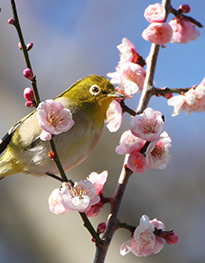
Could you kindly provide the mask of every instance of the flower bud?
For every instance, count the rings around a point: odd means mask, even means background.
[[[35,107],[36,103],[35,105],[35,102],[31,101],[26,101],[25,104],[25,106],[31,108]]]
[[[24,70],[23,73],[24,77],[32,81],[33,77],[33,73],[31,69],[28,68]]]
[[[27,51],[31,50],[33,46],[33,43],[31,42],[26,45]]]
[[[34,99],[34,95],[33,90],[29,87],[28,87],[24,89],[24,96],[25,100],[29,101],[33,101]]]
[[[163,237],[168,244],[176,244],[178,241],[178,236],[175,232],[171,231],[169,232],[168,232],[164,234],[163,233]]]
[[[18,44],[18,48],[21,50],[22,50],[22,46],[20,41]]]
[[[16,22],[14,18],[9,18],[8,21],[9,24],[14,25],[16,24]]]
[[[97,233],[100,234],[104,233],[104,232],[106,229],[106,223],[104,222],[101,223],[100,222],[97,228]]]
[[[55,157],[55,155],[53,151],[51,151],[48,153],[48,157],[52,159],[56,158]]]
[[[189,13],[191,9],[189,5],[187,4],[183,4],[179,6],[178,9],[180,11],[183,13]]]

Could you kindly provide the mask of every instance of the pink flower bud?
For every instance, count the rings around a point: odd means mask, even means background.
[[[32,81],[33,77],[33,73],[31,69],[28,68],[24,70],[23,73],[24,77]]]
[[[171,93],[166,93],[161,95],[163,96],[163,97],[167,99],[169,99],[173,97],[173,94]]]
[[[178,241],[178,236],[175,232],[171,231],[170,232],[163,234],[163,237],[168,244],[176,244]]]
[[[20,41],[18,44],[18,48],[21,50],[22,50],[22,46]]]
[[[97,228],[97,233],[100,234],[104,233],[104,232],[106,229],[106,223],[104,222],[101,223],[100,222]]]
[[[14,25],[15,25],[16,22],[14,18],[9,18],[8,21],[9,24]]]
[[[166,23],[161,23],[156,22],[152,23],[143,31],[142,36],[144,39],[151,42],[159,45],[163,45],[171,41],[173,31],[171,27],[171,26]]]
[[[151,23],[156,22],[163,22],[165,19],[166,15],[166,11],[164,7],[159,3],[155,3],[155,4],[150,5],[146,8],[144,12],[144,16],[147,21]]]
[[[31,42],[26,45],[27,51],[31,50],[33,46],[33,42],[32,44]]]
[[[25,100],[29,101],[33,101],[34,99],[34,95],[33,90],[29,87],[28,87],[24,89],[24,96]]]
[[[189,5],[187,4],[183,4],[179,6],[178,9],[180,11],[183,13],[189,13],[191,9]]]
[[[26,107],[31,108],[35,107],[35,102],[31,101],[26,101],[25,104]]]

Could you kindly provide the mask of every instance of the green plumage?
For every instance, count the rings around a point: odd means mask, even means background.
[[[107,109],[109,105],[113,100],[123,96],[116,92],[112,84],[102,76],[91,75],[78,81],[57,97],[55,99],[63,104],[65,108],[67,108],[71,110],[75,124],[70,130],[54,137],[54,141],[58,152],[59,157],[65,170],[68,170],[84,160],[94,148],[98,141],[102,133]],[[58,170],[54,162],[48,157],[48,153],[50,150],[50,146],[49,142],[40,140],[39,136],[42,130],[38,124],[37,115],[37,111],[35,110],[21,120],[9,130],[8,134],[3,138],[0,144],[0,151],[6,150],[0,160],[0,178],[21,172],[36,175],[43,175],[49,172],[49,173],[58,174]]]

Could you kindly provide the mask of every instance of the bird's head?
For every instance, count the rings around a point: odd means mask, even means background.
[[[110,81],[105,78],[101,76],[93,75],[84,78],[78,81],[69,88],[63,93],[58,97],[64,97],[69,100],[70,104],[74,111],[79,108],[87,113],[92,117],[100,121],[104,120],[106,116],[106,112],[109,105],[114,99],[124,99],[123,95],[115,91],[114,86],[110,82]]]

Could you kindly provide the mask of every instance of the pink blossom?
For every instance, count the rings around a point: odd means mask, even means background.
[[[139,173],[143,173],[145,171],[146,167],[146,159],[144,155],[139,152],[135,151],[134,151],[129,155],[127,163],[127,167],[134,172]]]
[[[147,21],[151,23],[156,22],[164,22],[166,15],[166,11],[164,7],[159,3],[155,3],[155,4],[150,5],[145,9],[144,16]]]
[[[177,115],[182,111],[184,111],[186,115],[188,115],[192,112],[201,112],[205,111],[205,77],[198,86],[190,89],[189,91],[181,95],[177,95],[173,97],[168,100],[168,105],[174,107],[174,112],[173,110],[172,116],[176,116]]]
[[[134,135],[142,139],[149,141],[153,141],[157,139],[160,135],[163,128],[164,122],[162,113],[158,111],[156,111],[151,108],[146,108],[142,114],[134,116],[131,120],[130,127],[131,127],[131,131],[133,134]]]
[[[120,103],[115,100],[113,100],[110,104],[106,113],[106,125],[110,132],[115,132],[120,128],[122,120],[122,116],[123,114],[122,109]]]
[[[169,22],[169,25],[172,27],[173,31],[171,42],[174,43],[187,43],[193,40],[195,40],[200,36],[200,32],[196,29],[195,25],[188,20],[184,18],[181,16],[177,16]]]
[[[146,165],[148,169],[162,169],[166,168],[167,164],[170,159],[170,155],[169,152],[171,145],[171,139],[166,132],[164,132],[160,135],[160,139],[155,141],[151,142],[147,148],[146,153]]]
[[[124,89],[125,93],[128,95],[136,94],[139,90],[142,90],[146,73],[144,69],[139,65],[131,62],[121,64],[118,68],[117,66],[116,71],[117,72],[109,73],[106,75],[111,78],[111,83],[116,84],[118,85],[120,89]]]
[[[133,135],[129,129],[122,134],[119,144],[116,148],[115,150],[118,154],[122,155],[129,154],[135,151],[140,151],[144,145],[146,141]]]
[[[93,205],[85,211],[85,214],[89,217],[93,217],[97,216],[102,209],[104,205],[101,201],[99,202],[98,203]]]
[[[49,134],[57,135],[63,132],[65,132],[72,128],[74,124],[74,122],[72,118],[72,114],[70,110],[65,108],[64,107],[61,103],[53,100],[46,100],[45,102],[41,102],[38,107],[37,110],[37,116],[39,123],[40,126],[43,130],[42,135],[41,133],[40,138],[45,141],[48,136],[49,138]]]
[[[159,45],[163,45],[171,41],[172,35],[172,30],[171,26],[166,23],[161,23],[155,22],[151,24],[143,31],[142,36],[144,39],[152,43],[158,44]]]
[[[99,197],[102,193],[102,191],[105,183],[106,183],[108,175],[108,173],[107,171],[103,171],[103,172],[99,174],[95,172],[93,172],[89,175],[87,179],[93,184],[96,190],[96,193]],[[88,209],[85,212],[88,217],[92,217],[97,216],[100,211],[101,211],[103,207],[103,204],[100,200],[99,202],[93,205]]]
[[[137,52],[136,51],[135,46],[132,44],[133,43],[126,38],[123,38],[122,41],[122,43],[117,46],[117,47],[120,52],[120,59],[119,64],[128,63],[126,62],[131,62],[136,63],[139,56]]]
[[[25,69],[24,69],[23,73],[24,77],[32,81],[34,76],[32,70],[29,68]]]
[[[61,189],[54,189],[51,194],[48,200],[49,206],[50,211],[55,214],[59,215],[63,214],[67,211],[69,210],[64,206],[62,201],[63,199]]]
[[[103,171],[103,172],[99,174],[95,172],[93,172],[89,175],[87,179],[93,184],[96,190],[96,194],[99,195],[101,195],[105,182],[106,183],[108,175],[108,172],[107,171]]]
[[[123,256],[130,252],[131,252],[135,255],[140,257],[143,256],[147,256],[152,254],[156,254],[160,252],[164,245],[165,241],[164,239],[160,237],[155,235],[154,232],[155,227],[153,223],[150,220],[148,216],[144,215],[140,218],[140,223],[135,230],[131,239],[122,244],[121,249],[120,247],[120,252]],[[158,221],[160,226],[164,226],[162,222]]]
[[[96,204],[100,201],[100,197],[96,194],[96,190],[94,186],[89,180],[83,180],[85,181],[81,181],[74,183],[74,187],[70,187],[70,185],[65,183],[64,182],[61,190],[62,192],[62,202],[65,207],[70,210],[76,210],[74,211],[84,212],[89,209],[92,205]]]

